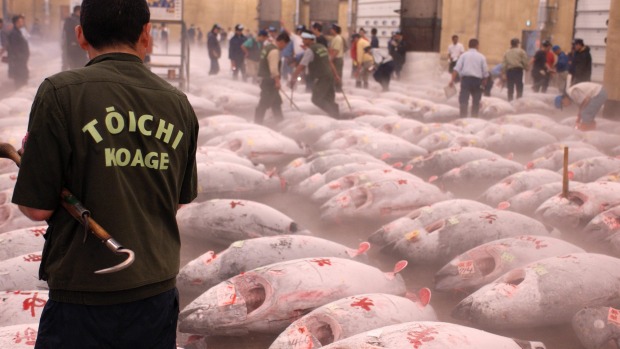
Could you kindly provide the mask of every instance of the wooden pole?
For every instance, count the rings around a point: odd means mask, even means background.
[[[569,152],[568,147],[564,147],[563,171],[563,182],[562,197],[566,198],[568,195],[569,185],[568,170]]]

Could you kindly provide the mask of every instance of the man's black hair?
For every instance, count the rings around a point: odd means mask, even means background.
[[[288,34],[286,32],[282,32],[277,36],[276,41],[285,41],[283,42],[288,43],[290,42],[290,38]]]
[[[474,39],[470,39],[468,45],[469,48],[477,48],[479,44],[479,43],[478,39],[472,38]]]
[[[143,30],[143,26],[149,22],[150,18],[150,13],[147,2],[143,0],[83,0],[80,21],[83,30],[84,36],[91,46],[96,49],[100,49],[111,46],[120,45],[127,45],[134,49]]]
[[[319,31],[320,32],[322,32],[323,28],[322,24],[318,22],[314,22],[316,23],[313,23],[312,28],[313,28]]]
[[[375,35],[377,34],[377,30],[376,28],[372,28],[371,31],[371,35]]]
[[[24,15],[18,14],[20,15],[14,15],[12,18],[12,22],[14,26],[18,20],[21,19],[25,18]]]

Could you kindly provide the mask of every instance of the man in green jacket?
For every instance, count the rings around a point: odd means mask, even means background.
[[[316,43],[314,34],[305,31],[301,36],[306,49],[302,58],[292,75],[291,80],[291,87],[294,87],[297,77],[308,66],[310,76],[314,79],[314,83],[312,87],[312,102],[333,118],[340,118],[339,107],[335,100],[335,89],[334,82],[338,84],[342,83],[331,60],[327,49],[324,45]]]
[[[85,67],[62,72],[45,79],[39,88],[31,110],[27,137],[24,141],[22,162],[12,199],[26,216],[34,220],[46,220],[48,225],[39,276],[49,284],[49,299],[42,313],[35,348],[174,348],[179,307],[178,293],[175,284],[180,262],[180,237],[175,215],[179,206],[190,202],[197,196],[196,153],[198,126],[195,114],[185,95],[148,70],[143,63],[150,38],[149,8],[145,0],[83,0],[80,22],[75,31],[79,44],[87,53],[90,60]],[[91,216],[123,246],[135,252],[135,263],[120,271],[101,275],[94,272],[119,264],[122,260],[91,234],[85,236],[84,228],[61,206],[60,196],[63,186],[72,192],[91,211]]]
[[[282,32],[276,39],[275,44],[269,43],[264,46],[261,53],[258,70],[258,76],[261,80],[260,85],[261,91],[259,103],[255,111],[254,123],[262,124],[267,109],[271,108],[274,116],[278,122],[283,120],[282,109],[281,111],[282,100],[279,91],[281,87],[280,76],[280,51],[284,49],[290,41],[288,34]]]

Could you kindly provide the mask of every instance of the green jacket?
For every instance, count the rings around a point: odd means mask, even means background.
[[[14,203],[34,208],[55,211],[49,222],[39,276],[48,282],[51,299],[63,302],[89,304],[117,304],[146,298],[173,288],[180,261],[180,238],[175,216],[178,204],[190,203],[198,194],[195,157],[198,128],[196,116],[185,95],[148,70],[138,57],[129,54],[118,53],[102,55],[90,61],[86,67],[60,73],[46,79],[39,88],[32,107],[25,150],[13,198]],[[59,194],[62,187],[69,189],[91,212],[91,216],[121,244],[135,252],[135,263],[121,272],[99,275],[93,271],[116,265],[125,258],[114,255],[91,233],[83,243],[85,229],[60,206]]]

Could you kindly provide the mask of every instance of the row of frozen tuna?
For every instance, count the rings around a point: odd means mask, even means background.
[[[179,277],[179,288],[184,291],[208,289],[181,312],[180,331],[206,335],[242,335],[252,332],[280,334],[271,348],[294,348],[317,347],[380,325],[384,326],[409,321],[436,321],[428,305],[430,291],[421,289],[417,298],[407,294],[403,279],[393,272],[383,273],[372,267],[345,259],[349,257],[364,260],[360,254],[368,248],[365,244],[355,251],[329,241],[307,236],[280,236],[260,238],[236,242],[221,253],[209,252],[184,267]],[[545,236],[524,235],[492,242],[472,249],[455,258],[437,273],[435,289],[442,291],[458,289],[464,292],[483,287],[459,303],[452,313],[454,317],[488,330],[544,326],[566,323],[584,307],[601,307],[618,304],[620,294],[618,282],[620,260],[605,255],[584,253],[582,249],[561,240]],[[614,323],[599,329],[600,311],[594,317],[590,308],[581,312],[575,321],[583,323],[575,328],[580,337],[616,335]],[[399,296],[396,301],[393,296],[372,295],[377,292]],[[405,306],[413,297],[417,305]],[[396,265],[395,272],[404,267],[402,262]],[[589,342],[584,339],[584,345],[595,349]],[[230,277],[217,285],[212,283]],[[289,324],[306,313],[299,321]]]

